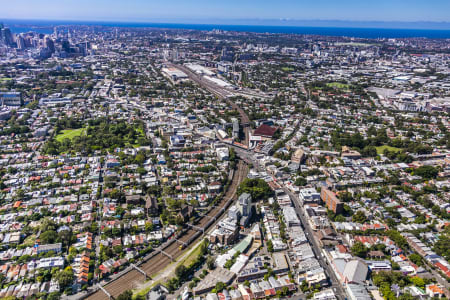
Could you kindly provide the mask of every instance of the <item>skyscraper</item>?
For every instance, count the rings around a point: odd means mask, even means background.
[[[22,35],[18,35],[17,38],[17,48],[20,50],[24,50],[26,47],[26,43],[25,39]]]
[[[55,48],[53,40],[48,36],[46,36],[44,40],[44,47],[48,49],[51,53],[54,53],[55,52]]]
[[[12,34],[9,28],[6,27],[5,28],[3,24],[0,27],[0,38],[5,44],[10,46],[14,43]]]

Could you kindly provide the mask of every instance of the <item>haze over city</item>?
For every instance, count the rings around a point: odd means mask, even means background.
[[[449,22],[450,2],[445,0],[431,0],[427,1],[417,0],[391,0],[369,1],[347,0],[338,1],[332,0],[305,1],[291,0],[272,1],[268,0],[227,1],[205,0],[181,1],[183,0],[161,1],[133,0],[129,1],[113,0],[68,0],[64,1],[48,0],[18,0],[16,1],[3,1],[0,18],[21,19],[85,20],[164,22],[231,23],[235,20],[242,23],[269,20],[330,20],[353,21],[438,22]]]

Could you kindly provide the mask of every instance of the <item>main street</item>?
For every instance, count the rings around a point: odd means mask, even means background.
[[[308,239],[312,246],[313,251],[321,266],[322,266],[331,282],[331,286],[336,295],[337,299],[343,300],[347,298],[346,292],[323,254],[320,246],[305,216],[303,207],[300,202],[300,199],[287,188],[284,185],[280,184],[285,193],[288,194],[291,200],[300,219]],[[265,167],[261,165],[255,157],[254,153],[250,151],[246,150],[234,146],[230,146],[235,149],[236,154],[242,159],[250,163],[260,171],[266,171]]]
[[[331,286],[338,299],[342,300],[346,299],[346,294],[341,284],[325,257],[322,253],[321,248],[305,216],[303,207],[300,202],[299,198],[283,185],[281,185],[283,189],[289,196],[301,221],[306,234],[312,246],[313,251],[320,264],[331,282]],[[249,123],[249,119],[246,113],[238,106],[233,102],[227,99],[228,97],[232,96],[231,92],[209,81],[202,78],[183,65],[177,65],[169,63],[170,66],[177,68],[187,74],[189,78],[218,97],[219,99],[223,99],[230,103],[234,109],[238,110],[241,116],[241,122],[247,124]],[[260,165],[253,152],[228,144],[226,145],[235,149],[237,155],[247,162],[253,164],[259,171],[266,171],[265,167]],[[248,135],[249,137],[248,127],[243,127],[246,135],[246,143],[248,146]]]

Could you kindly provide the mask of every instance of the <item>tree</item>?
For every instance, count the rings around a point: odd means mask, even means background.
[[[438,241],[434,244],[433,250],[439,255],[443,256],[444,257],[448,260],[450,260],[450,238],[448,234],[441,234],[439,237]]]
[[[415,277],[411,277],[410,280],[414,285],[418,287],[423,288],[425,287],[425,283],[423,279],[417,276],[413,276]]]
[[[240,195],[244,193],[248,193],[252,195],[252,200],[255,201],[270,198],[273,194],[273,192],[269,185],[262,179],[256,178],[258,179],[253,179],[245,178],[238,188],[237,194]]]
[[[305,186],[307,184],[307,180],[303,177],[298,177],[295,182],[295,185],[298,186]]]
[[[138,165],[142,165],[145,161],[145,157],[144,153],[140,152],[136,155],[135,160],[135,161]]]
[[[121,245],[117,245],[113,247],[114,253],[119,254],[123,252],[123,249]]]
[[[415,218],[414,223],[419,224],[425,224],[426,222],[426,217],[423,215],[418,215],[416,219]]]
[[[47,300],[59,300],[60,298],[60,293],[58,292],[53,292],[51,293],[47,296]]]
[[[73,277],[74,275],[73,271],[71,267],[67,267],[62,271],[58,273],[56,277],[60,286],[61,289],[63,289],[71,285],[73,281]]]
[[[47,217],[41,221],[40,227],[40,231],[43,232],[51,230],[56,230],[57,226],[55,222],[51,219]]]
[[[146,232],[150,232],[153,231],[153,223],[151,222],[146,222],[145,225],[145,230]]]
[[[309,288],[308,286],[308,282],[307,284],[306,280],[303,280],[300,286],[301,289],[303,293],[307,292]]]
[[[175,270],[175,272],[176,276],[180,279],[185,279],[183,278],[187,275],[187,271],[188,271],[186,267],[182,264],[178,266],[177,266]]]
[[[401,300],[415,300],[416,298],[409,293],[405,293],[405,294],[400,295],[398,299]]]
[[[388,230],[387,232],[386,230],[386,235],[393,241],[401,248],[405,250],[406,249],[408,249],[408,244],[406,240],[398,231],[394,230]]]
[[[351,249],[352,254],[359,257],[364,258],[366,257],[368,250],[366,246],[362,243],[358,241],[359,242],[355,242]]]
[[[213,270],[215,267],[215,262],[213,257],[211,256],[209,256],[206,262],[208,269]]]
[[[132,295],[133,295],[132,291],[128,290],[119,295],[116,299],[119,300],[132,300]]]
[[[137,294],[134,299],[135,300],[146,300],[146,296],[141,294]]]
[[[356,212],[352,217],[352,221],[358,223],[362,224],[366,222],[366,220],[367,220],[365,215],[363,211],[360,210]]]
[[[376,157],[377,155],[377,150],[375,146],[365,146],[361,152],[361,153],[363,157]]]
[[[267,243],[267,249],[270,253],[274,252],[273,245],[272,241],[270,240],[268,240]]]
[[[283,296],[287,296],[289,292],[289,288],[287,286],[283,286],[281,291],[281,295]]]
[[[422,166],[415,169],[414,174],[422,177],[425,179],[429,179],[436,178],[436,177],[438,173],[438,169],[432,166],[425,165],[427,166]]]
[[[339,193],[339,199],[343,202],[351,202],[353,198],[351,193],[346,191]]]
[[[59,238],[63,244],[63,245],[67,246],[71,244],[72,236],[72,232],[69,230],[63,230],[59,232],[58,235]]]
[[[57,231],[49,230],[44,232],[39,236],[41,243],[45,244],[54,243],[58,238],[58,234],[55,232]]]
[[[336,217],[334,219],[335,222],[345,222],[346,220],[346,219],[343,215],[339,214],[340,215],[336,215]]]
[[[215,288],[218,291],[216,292],[220,292],[222,291],[226,288],[226,284],[224,283],[219,281],[218,283],[217,281]]]
[[[422,266],[423,265],[422,258],[419,254],[415,253],[414,253],[410,255],[409,258],[413,263],[419,266]]]

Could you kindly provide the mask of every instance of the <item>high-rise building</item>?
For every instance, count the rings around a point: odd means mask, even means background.
[[[241,226],[246,226],[248,225],[253,213],[253,209],[252,198],[250,194],[248,193],[244,193],[239,196],[238,200],[237,207],[240,213],[241,218],[239,222]]]
[[[252,203],[252,199],[251,194],[247,193],[244,193],[239,196],[238,201],[239,208],[242,216],[247,216],[251,215]]]
[[[12,46],[14,42],[12,34],[9,28],[6,27],[5,28],[3,24],[2,27],[0,30],[0,39],[7,45]]]
[[[237,118],[231,118],[233,128],[232,126],[232,135],[234,139],[235,137],[235,139],[239,137],[239,122]]]
[[[17,47],[19,50],[23,50],[27,48],[25,39],[22,35],[18,35],[20,36],[17,36]]]
[[[61,44],[62,46],[62,50],[67,52],[68,54],[70,51],[70,42],[67,40],[63,40]]]
[[[48,36],[46,36],[44,40],[44,47],[48,49],[51,53],[54,53],[55,52],[55,48],[53,40]]]

